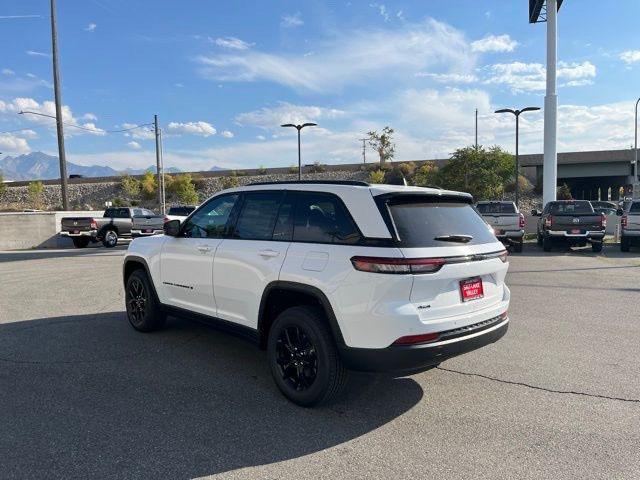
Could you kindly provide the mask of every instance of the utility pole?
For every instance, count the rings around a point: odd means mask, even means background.
[[[51,18],[52,52],[53,74],[56,116],[57,138],[59,159],[60,171],[62,205],[64,210],[69,210],[67,187],[67,174],[62,113],[62,105],[60,79],[58,64],[57,29],[56,6],[56,0],[50,0]]]
[[[155,142],[156,156],[157,178],[157,196],[158,204],[162,207],[162,194],[161,189],[162,182],[160,162],[160,148],[159,144],[160,140],[159,135],[160,135],[158,125],[158,116],[154,114],[154,122]]]
[[[543,173],[543,208],[548,202],[556,200],[557,172],[557,111],[558,105],[556,68],[557,64],[557,18],[558,4],[557,0],[547,0],[546,6],[547,36],[547,51],[546,90],[544,112],[544,150]]]
[[[363,163],[366,164],[366,143],[367,139],[365,138],[363,138],[359,140],[363,142],[363,148],[362,153],[363,159]]]
[[[476,107],[475,112],[475,146],[476,152],[478,149],[478,110]]]
[[[161,190],[161,196],[162,204],[161,209],[163,215],[166,215],[166,195],[165,184],[164,161],[164,155],[162,134],[162,130],[159,131],[160,141],[160,158],[161,178],[161,182],[160,186]]]
[[[635,126],[634,135],[635,140],[634,145],[634,157],[633,182],[632,189],[633,187],[632,195],[633,199],[640,198],[640,192],[637,191],[639,186],[638,181],[638,105],[640,102],[640,98],[637,99],[635,106],[635,121],[634,128]]]

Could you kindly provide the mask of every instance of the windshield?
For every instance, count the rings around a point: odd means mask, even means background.
[[[458,202],[420,201],[389,204],[389,209],[398,237],[400,247],[427,247],[459,245],[474,245],[496,242],[495,237],[486,223],[469,204]]]
[[[168,215],[183,216],[187,216],[196,208],[194,207],[171,207],[169,210]]]
[[[482,214],[515,214],[516,212],[515,205],[510,202],[496,202],[494,203],[480,203],[476,205],[477,210]]]
[[[594,213],[593,207],[589,201],[577,201],[573,202],[553,202],[549,204],[549,213],[554,214],[566,214],[570,215],[575,214],[585,214]]]

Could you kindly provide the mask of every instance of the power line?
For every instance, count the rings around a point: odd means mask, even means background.
[[[95,133],[121,133],[141,128],[147,126],[151,126],[154,124],[150,123],[136,125],[129,128],[114,130],[107,130],[95,128],[91,128],[75,124],[65,122],[61,122],[66,126],[80,129],[88,131]],[[53,119],[57,118],[54,116],[32,111],[21,111],[17,114],[28,114],[46,117]],[[28,130],[29,128],[21,129],[15,131]],[[1,133],[11,133],[9,132],[0,132]]]

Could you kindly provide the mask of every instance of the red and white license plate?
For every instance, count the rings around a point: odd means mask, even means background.
[[[581,232],[581,230],[579,229],[572,229],[571,232],[573,234],[580,234]]]
[[[152,233],[153,230],[151,229],[145,229],[144,228],[143,233]]]
[[[462,301],[465,302],[477,299],[483,298],[484,295],[482,279],[479,276],[474,278],[468,279],[460,281],[460,289],[461,293]]]
[[[80,233],[79,230],[72,230],[71,233],[74,234],[78,234]]]

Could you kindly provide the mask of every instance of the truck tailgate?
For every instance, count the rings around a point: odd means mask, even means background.
[[[503,231],[520,230],[519,218],[520,220],[519,214],[503,214],[497,215],[486,214],[482,215],[485,220],[490,225],[496,230],[505,230]]]
[[[552,221],[551,230],[557,231],[561,231],[563,230],[569,233],[584,233],[587,231],[596,231],[603,230],[601,215],[599,214],[580,215],[554,214],[552,217]]]
[[[144,233],[150,233],[154,230],[162,230],[164,223],[164,216],[160,215],[154,216],[134,216],[132,219],[132,230],[140,230]]]
[[[66,217],[61,220],[61,231],[86,231],[91,230],[91,224],[95,220],[91,217]]]

